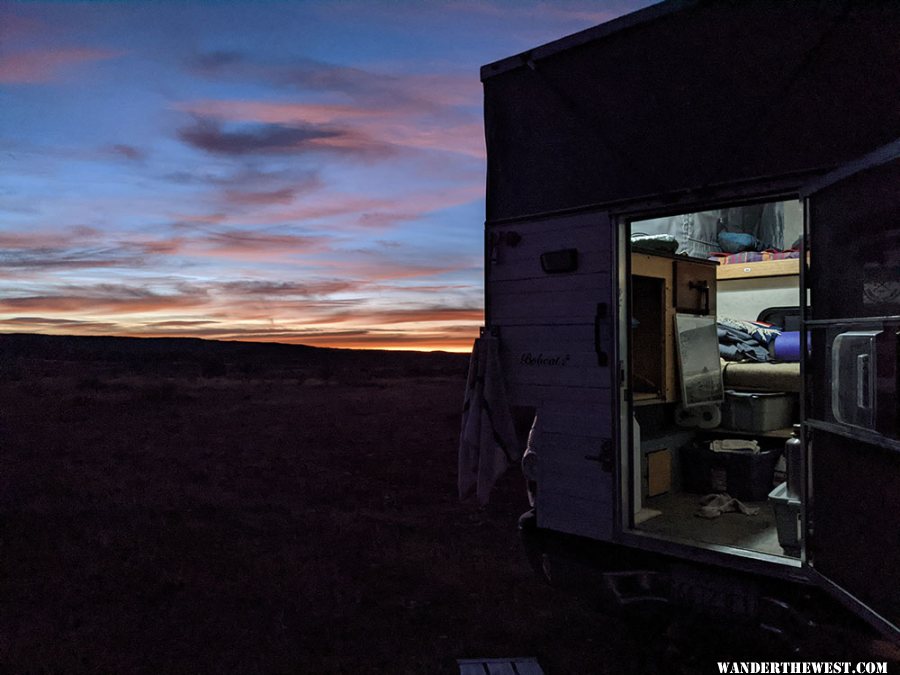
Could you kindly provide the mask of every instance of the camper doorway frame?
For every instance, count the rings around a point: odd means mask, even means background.
[[[723,208],[790,200],[799,201],[801,187],[823,172],[806,172],[777,179],[767,179],[688,192],[680,195],[666,195],[635,200],[610,208],[610,226],[615,234],[617,270],[614,286],[617,303],[619,390],[616,398],[619,427],[615,483],[617,489],[614,537],[616,542],[630,547],[713,565],[722,565],[768,576],[809,583],[806,561],[805,543],[799,559],[725,545],[686,541],[636,529],[633,522],[634,502],[633,485],[634,467],[632,446],[634,441],[633,417],[634,403],[631,390],[630,356],[631,352],[631,260],[630,229],[634,221],[671,216]],[[805,480],[801,497],[801,515],[805,523],[807,498]],[[802,273],[798,303],[805,304],[803,278]],[[801,383],[804,376],[801,363]]]

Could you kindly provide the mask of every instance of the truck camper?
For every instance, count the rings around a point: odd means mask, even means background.
[[[758,618],[767,610],[792,614],[792,590],[820,588],[894,640],[900,626],[900,403],[897,396],[900,364],[900,6],[897,2],[669,1],[482,67],[487,158],[484,339],[492,340],[508,406],[527,423],[519,432],[520,453],[530,424],[525,470],[534,509],[521,523],[540,570],[554,577],[554,550],[588,549],[608,588],[621,602],[708,605]]]

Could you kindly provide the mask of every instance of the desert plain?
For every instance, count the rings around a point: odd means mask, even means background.
[[[464,354],[327,350],[293,346],[199,341],[3,335],[0,346],[0,672],[21,673],[457,673],[459,658],[534,656],[548,674],[666,672],[666,647],[655,634],[541,582],[528,564],[516,531],[517,518],[528,508],[521,473],[514,467],[502,478],[487,508],[458,502],[456,482],[457,448],[468,357]],[[671,664],[671,672],[702,672],[713,663],[695,657]]]
[[[549,672],[578,672],[588,649],[596,659],[640,649],[623,628],[537,581],[519,547],[515,522],[527,505],[520,474],[511,469],[486,509],[458,503],[456,457],[467,364],[466,355],[325,350],[285,346],[150,340],[1,336],[0,379],[0,667],[9,672],[188,673],[455,673],[457,657],[538,655]]]

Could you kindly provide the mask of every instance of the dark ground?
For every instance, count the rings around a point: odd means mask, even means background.
[[[539,582],[525,560],[514,528],[526,505],[519,472],[509,471],[486,510],[459,504],[456,497],[456,451],[467,359],[461,355],[354,352],[177,341],[89,340],[0,335],[0,668],[3,672],[202,673],[456,673],[455,659],[479,656],[536,656],[548,674],[638,672],[655,646],[647,634]]]

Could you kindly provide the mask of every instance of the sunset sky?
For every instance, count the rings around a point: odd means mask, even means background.
[[[482,250],[484,157],[479,66],[651,4],[641,0],[598,2],[461,2],[151,2],[33,3],[0,2],[0,332],[177,336],[288,342],[354,348],[469,349],[482,321]]]

